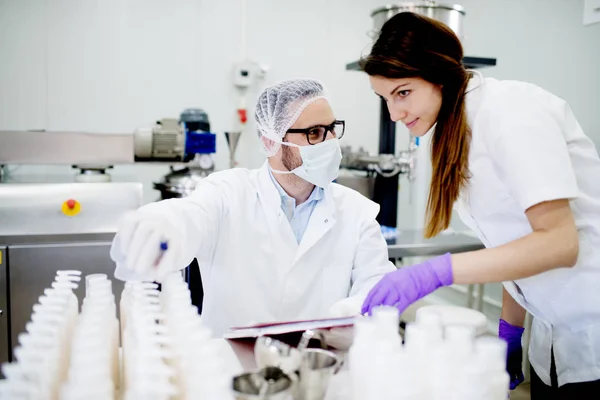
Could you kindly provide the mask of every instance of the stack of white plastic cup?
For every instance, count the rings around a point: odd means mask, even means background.
[[[507,343],[503,340],[497,337],[482,337],[475,340],[475,365],[484,375],[483,381],[487,383],[487,389],[483,397],[492,400],[505,400],[510,392],[508,391],[510,378],[506,370],[506,363]]]
[[[115,299],[112,290],[112,283],[104,274],[86,275],[86,292],[79,318],[73,334],[68,376],[61,393],[63,400],[81,400],[85,399],[104,400],[111,400],[115,398],[119,380],[118,353],[119,340],[118,335],[118,322],[116,315]]]
[[[376,338],[372,341],[373,346],[372,350],[373,358],[374,374],[369,396],[374,399],[383,398],[389,398],[400,399],[403,392],[407,390],[406,384],[410,382],[401,382],[405,385],[399,385],[400,381],[407,377],[403,367],[406,358],[402,344],[402,339],[399,333],[399,324],[400,318],[398,309],[394,307],[383,306],[374,308],[372,315],[372,319],[376,326]]]
[[[407,324],[405,331],[405,344],[409,373],[412,373],[413,383],[413,389],[415,393],[415,398],[419,398],[432,399],[434,390],[431,379],[432,375],[432,369],[437,358],[443,347],[444,335],[441,318],[436,312],[423,312],[420,308],[417,313],[415,322]]]
[[[210,398],[227,400],[233,398],[230,387],[232,375],[228,373],[220,355],[217,342],[213,340],[210,330],[202,324],[197,308],[191,304],[190,292],[180,273],[173,273],[162,283],[161,302],[165,316],[165,323],[172,340],[171,347],[173,354],[171,364],[176,371],[176,384],[181,394],[180,399]]]
[[[475,331],[473,327],[462,325],[450,325],[445,328],[444,333],[444,340],[439,348],[433,355],[432,362],[430,368],[430,377],[432,384],[433,399],[438,400],[461,400],[458,383],[466,368],[470,365],[474,352],[474,345]]]
[[[10,364],[4,364],[2,368],[6,379],[2,384],[1,394],[3,398],[19,400],[35,399],[40,400],[53,400],[59,398],[61,384],[67,375],[68,369],[71,339],[78,312],[78,301],[72,290],[78,287],[77,283],[80,279],[80,271],[58,271],[51,288],[45,290],[39,301],[33,308],[30,322],[26,324],[26,331],[18,336],[19,344],[14,348],[15,361]]]
[[[399,334],[399,314],[397,309],[393,307],[378,307],[373,310],[372,317],[361,316],[356,318],[354,326],[354,339],[348,355],[352,385],[352,399],[367,400],[385,398],[392,398],[403,399],[402,393],[412,393],[411,389],[406,385],[413,383],[408,379],[409,374],[405,373],[407,359],[405,350],[402,345],[402,340]]]
[[[365,316],[357,316],[354,322],[354,334],[353,341],[348,353],[349,371],[352,388],[352,400],[368,400],[369,398],[372,370],[370,364],[371,346],[376,335],[376,324],[369,318]]]
[[[175,372],[168,364],[168,360],[172,358],[171,343],[166,327],[163,323],[165,318],[161,308],[159,292],[155,284],[144,282],[128,284],[123,293],[120,306],[122,311],[121,315],[124,322],[122,328],[123,366],[123,378],[122,387],[123,399],[168,400],[178,395],[176,388],[173,383]]]
[[[509,376],[506,370],[506,343],[499,337],[485,337],[477,338],[474,343],[474,352],[468,362],[464,367],[460,375],[456,381],[456,387],[454,391],[459,399],[464,400],[475,400],[479,399],[500,400],[506,400],[509,396]]]

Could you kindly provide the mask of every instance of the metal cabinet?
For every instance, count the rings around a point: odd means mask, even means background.
[[[61,235],[54,237],[36,238],[35,242],[14,244],[8,245],[9,267],[9,277],[8,282],[10,293],[10,342],[13,347],[18,343],[17,339],[19,334],[25,330],[25,325],[29,322],[33,306],[46,288],[50,287],[57,270],[80,270],[82,274],[82,279],[75,293],[78,296],[80,307],[85,296],[85,275],[97,273],[106,273],[112,283],[117,305],[125,283],[114,278],[115,263],[110,259],[109,250],[113,234],[94,234],[92,235]]]

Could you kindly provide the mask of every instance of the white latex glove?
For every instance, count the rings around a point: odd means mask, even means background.
[[[329,316],[332,318],[339,318],[350,317],[360,315],[362,306],[364,299],[357,297],[348,297],[337,302],[333,304],[329,310]]]
[[[118,232],[113,242],[110,253],[113,260],[117,262],[119,271],[120,267],[126,270],[121,275],[134,276],[139,279],[160,281],[169,273],[177,269],[177,255],[181,253],[184,242],[184,235],[182,231],[174,226],[165,218],[147,213],[142,210],[138,210],[126,214],[121,220]],[[167,243],[167,250],[161,251],[161,242]],[[120,280],[124,277],[117,276]]]
[[[345,351],[349,349],[353,342],[354,334],[354,327],[337,327],[326,330],[320,330],[320,333],[322,333],[326,344],[329,346],[339,350]]]
[[[354,334],[353,327],[340,327],[321,331],[328,346],[341,350],[348,350],[352,343]],[[362,297],[351,297],[340,300],[332,305],[329,311],[329,316],[333,318],[340,318],[356,316],[360,314],[363,301]]]

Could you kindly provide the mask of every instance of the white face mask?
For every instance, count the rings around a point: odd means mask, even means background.
[[[284,174],[294,174],[303,179],[319,187],[324,188],[337,178],[342,157],[341,150],[338,139],[330,139],[315,145],[299,146],[295,144],[286,142],[281,142],[282,145],[299,148],[302,161],[302,165],[290,171],[281,171],[272,169],[273,173]]]

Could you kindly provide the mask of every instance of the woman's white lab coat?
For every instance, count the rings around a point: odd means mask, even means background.
[[[472,133],[469,167],[472,177],[455,205],[460,217],[479,237],[487,247],[496,247],[529,234],[532,230],[525,214],[526,209],[541,202],[565,198],[569,199],[579,234],[579,258],[575,267],[555,269],[529,278],[503,284],[512,297],[534,316],[529,354],[531,363],[540,377],[546,384],[550,384],[550,355],[553,347],[559,384],[600,379],[600,159],[592,141],[584,134],[568,105],[561,99],[533,85],[521,82],[497,80],[474,75],[467,90],[466,110]]]
[[[233,326],[243,326],[253,322],[306,319],[328,317],[331,306],[352,295],[352,300],[345,300],[358,314],[364,299],[374,284],[386,273],[394,270],[395,266],[388,260],[387,246],[375,218],[379,211],[378,205],[351,189],[333,183],[325,189],[324,197],[314,209],[302,240],[298,245],[290,224],[282,210],[280,194],[272,182],[266,162],[259,170],[235,169],[214,173],[204,180],[192,195],[186,198],[162,201],[144,206],[142,211],[152,215],[162,215],[184,232],[185,243],[176,268],[185,268],[194,257],[198,258],[204,289],[203,320],[218,336]],[[117,246],[113,246],[111,257],[117,262],[116,276],[122,279],[128,274],[119,263],[124,259]]]

